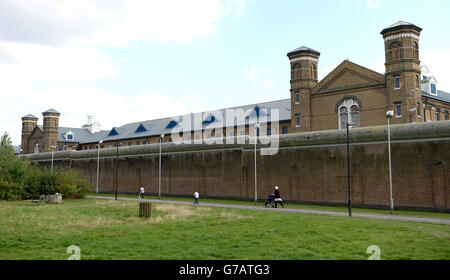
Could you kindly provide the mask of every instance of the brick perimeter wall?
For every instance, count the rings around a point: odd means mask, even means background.
[[[280,136],[280,148],[278,154],[271,156],[257,156],[258,184],[258,199],[265,199],[272,191],[275,184],[279,185],[284,200],[326,204],[345,204],[347,200],[347,156],[345,131],[325,131]],[[450,211],[449,191],[450,185],[450,121],[392,126],[392,152],[393,194],[395,206],[401,208],[418,208]],[[197,190],[202,197],[215,197],[249,199],[254,199],[254,144],[216,145],[186,145],[162,144],[162,194],[190,196]],[[386,208],[389,204],[388,154],[386,127],[373,127],[351,130],[351,179],[353,204]],[[142,146],[121,148],[119,157],[118,190],[124,193],[136,193],[139,185],[144,185],[147,193],[158,193],[159,144]],[[95,191],[97,163],[97,151],[70,151],[55,153],[55,166],[75,168],[81,172],[81,176],[91,181]],[[110,192],[114,191],[116,149],[103,149],[101,152],[99,186],[100,192]],[[42,165],[50,165],[50,154],[22,156]]]

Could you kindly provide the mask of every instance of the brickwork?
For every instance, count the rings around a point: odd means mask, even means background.
[[[323,131],[280,136],[280,150],[275,156],[257,156],[258,180],[258,197],[263,200],[271,192],[274,185],[280,185],[283,198],[287,200],[327,204],[345,204],[347,200],[347,168],[346,135],[345,131]],[[393,194],[396,207],[450,210],[450,120],[441,122],[421,123],[392,126],[392,154]],[[253,145],[179,145],[164,143],[162,149],[162,194],[190,196],[197,190],[203,196],[230,198],[252,199],[254,192],[254,158]],[[386,127],[370,127],[351,130],[351,178],[353,203],[361,205],[389,207],[389,187],[386,134]],[[139,185],[143,185],[148,193],[157,193],[158,185],[159,145],[149,145],[120,148],[118,171],[119,192],[136,193]],[[55,154],[55,164],[58,166],[75,168],[95,186],[96,179],[97,151],[79,151],[77,152],[59,152]],[[115,180],[116,149],[102,149],[101,153],[100,168],[100,192],[110,192],[114,190]],[[27,155],[22,157],[49,166],[51,154]]]

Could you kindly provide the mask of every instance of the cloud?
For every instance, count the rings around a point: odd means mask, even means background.
[[[255,85],[258,87],[263,88],[273,88],[273,83],[271,78],[271,74],[272,72],[270,70],[263,66],[250,66],[252,67],[242,69],[241,72],[241,76],[248,79]]]
[[[60,48],[36,44],[8,43],[3,43],[0,43],[0,76],[6,83],[15,85],[24,83],[45,82],[71,83],[102,78],[116,75],[117,71],[109,55],[101,53],[96,49],[92,48],[76,48],[68,47]],[[4,89],[5,85],[3,83],[0,87]]]
[[[438,82],[437,86],[439,90],[444,90],[442,91],[450,92],[450,70],[447,65],[450,65],[450,51],[446,50],[425,50],[421,52],[421,64],[426,66],[429,70],[431,75],[435,77]]]
[[[134,41],[164,40],[189,41],[200,36],[214,34],[216,21],[231,15],[239,17],[245,8],[246,0],[167,0],[163,1],[155,0],[129,0],[125,1],[113,0],[52,0],[38,0],[28,1],[2,0],[0,4],[0,40],[4,41],[41,44],[57,46],[70,44],[79,46],[106,45],[114,45],[125,46]]]
[[[220,20],[229,17],[240,18],[248,0],[164,0],[33,0],[28,1],[2,0],[0,6],[0,133],[9,132],[15,145],[20,144],[21,117],[31,112],[41,118],[40,112],[52,107],[61,112],[61,125],[79,127],[86,121],[85,117],[89,114],[96,115],[99,122],[106,128],[130,122],[179,114],[200,111],[196,94],[188,91],[180,98],[174,98],[168,93],[155,93],[150,90],[124,94],[104,90],[100,88],[80,86],[80,82],[88,81],[93,82],[101,78],[118,76],[120,70],[109,55],[97,47],[112,46],[127,47],[131,42],[160,40],[189,42],[199,37],[213,35]]]

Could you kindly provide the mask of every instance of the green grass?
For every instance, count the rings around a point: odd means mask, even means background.
[[[450,219],[450,213],[429,211],[411,210],[394,210],[394,216],[405,216],[425,218],[446,219]],[[292,203],[285,203],[287,208],[297,209],[314,210],[338,212],[348,212],[347,206],[336,206],[316,205]],[[200,198],[200,202],[206,203],[228,204],[235,205],[254,206],[254,201],[236,200],[216,199],[206,198]],[[367,208],[353,207],[351,212],[365,214],[370,214],[391,215],[389,210],[379,209],[371,209]],[[161,200],[172,201],[187,201],[192,202],[194,198],[161,196]],[[138,198],[137,193],[136,195],[130,194],[118,194],[118,197],[131,198]],[[144,195],[146,199],[158,199],[157,196]],[[107,193],[102,193],[98,196],[106,196],[111,197],[115,194]],[[262,206],[264,202],[260,201],[258,205]],[[88,195],[96,195],[92,193]]]
[[[67,259],[66,248],[72,244],[81,247],[81,259],[193,259],[197,260],[226,259],[347,259],[365,260],[370,256],[365,252],[370,245],[380,246],[382,259],[438,259],[445,260],[450,258],[450,227],[445,225],[352,218],[219,208],[199,207],[185,205],[153,204],[152,219],[138,219],[138,202],[84,199],[82,200],[66,200],[62,205],[34,204],[29,201],[13,202],[0,201],[0,259]]]

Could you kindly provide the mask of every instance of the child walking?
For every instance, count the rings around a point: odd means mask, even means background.
[[[196,192],[194,194],[194,200],[195,198],[194,204],[198,205],[199,204],[198,199],[199,201],[199,194],[200,193]]]

